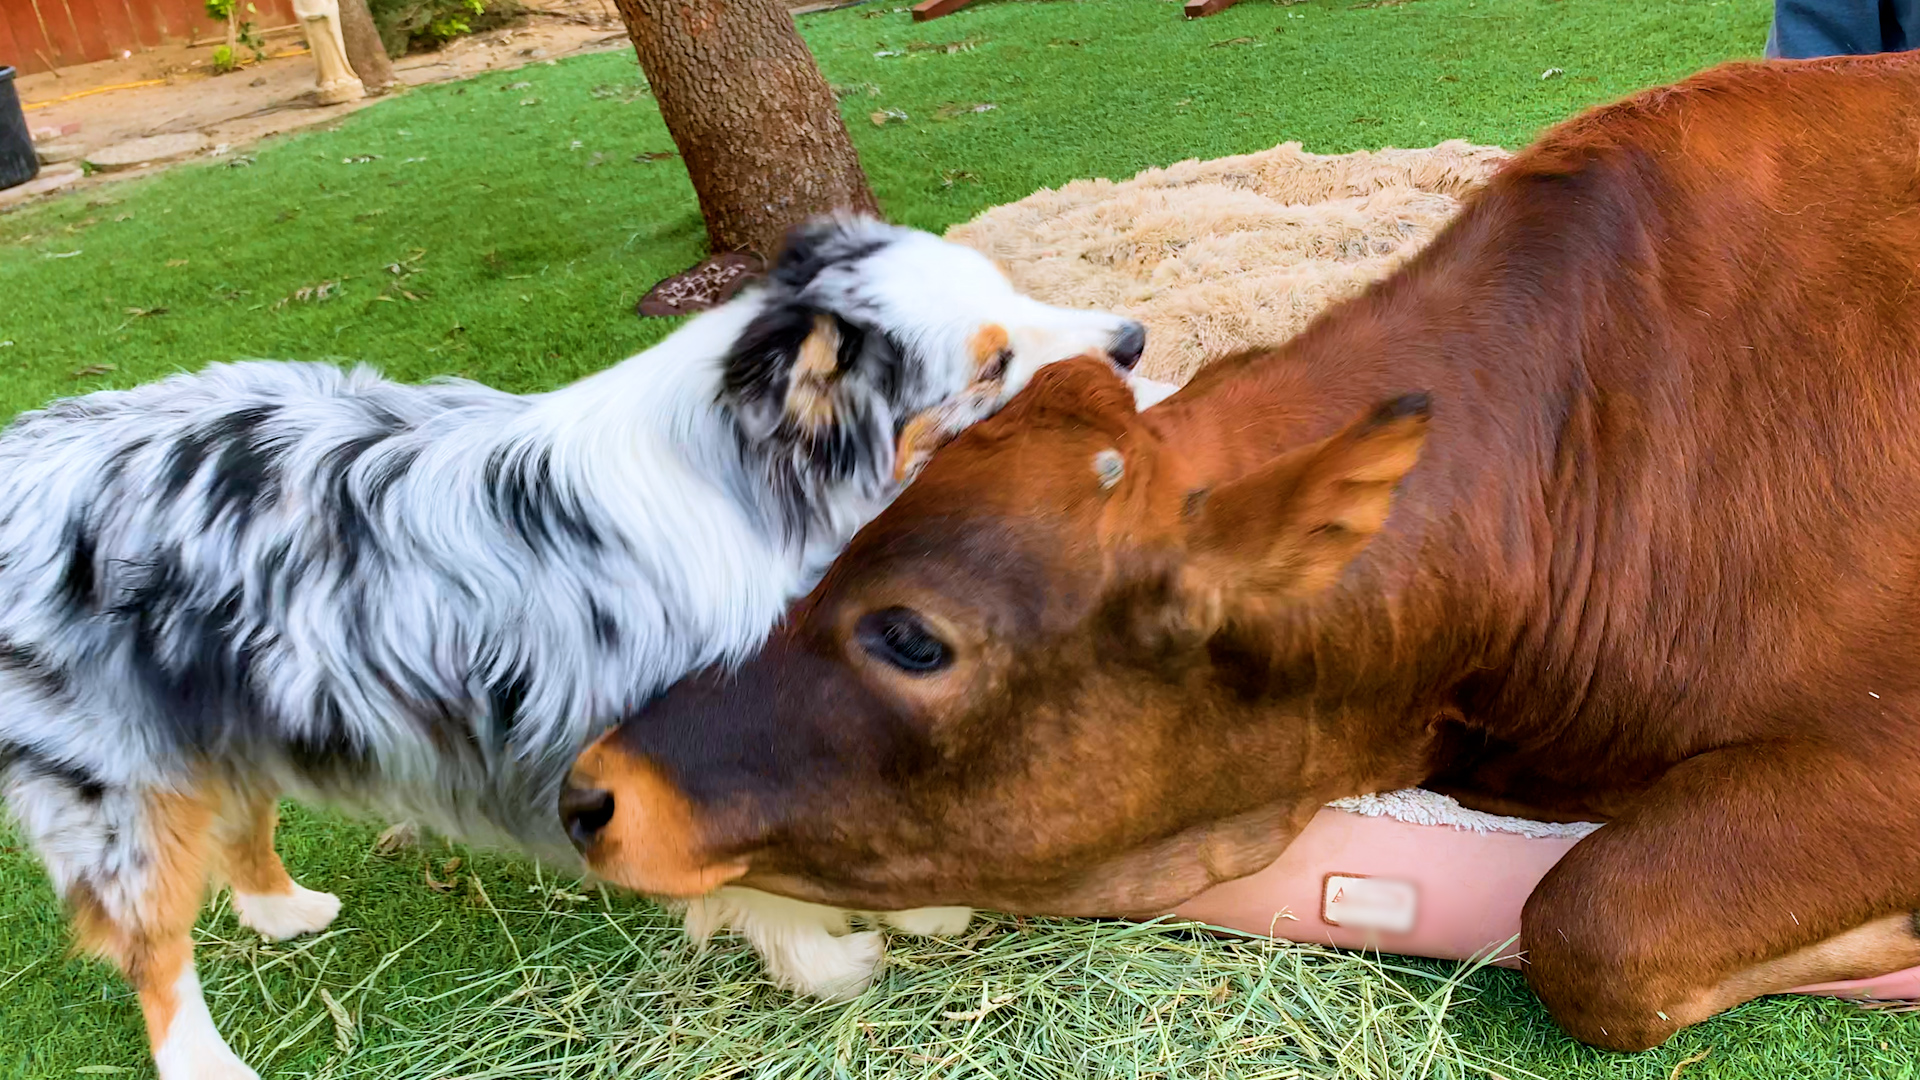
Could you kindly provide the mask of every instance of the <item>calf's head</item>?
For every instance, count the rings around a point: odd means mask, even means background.
[[[689,677],[587,750],[561,803],[570,833],[599,873],[647,893],[692,896],[732,880],[821,902],[885,910],[948,903],[1067,914],[1140,914],[1164,909],[1218,880],[1242,875],[1269,862],[1318,804],[1378,765],[1333,729],[1352,722],[1355,695],[1331,672],[1311,612],[1385,522],[1395,487],[1417,460],[1429,419],[1423,394],[1388,401],[1338,432],[1207,491],[1195,479],[1202,474],[1136,416],[1130,392],[1105,363],[1072,360],[1043,370],[1005,411],[961,435],[850,547],[762,653],[739,668]]]

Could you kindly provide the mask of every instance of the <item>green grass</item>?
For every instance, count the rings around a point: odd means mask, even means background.
[[[1703,1049],[1688,1078],[1920,1077],[1917,1022],[1832,1002],[1778,999],[1748,1005],[1644,1056],[1603,1055],[1563,1038],[1513,974],[1358,958],[1113,924],[991,921],[960,943],[898,944],[882,990],[850,1008],[801,1005],[767,988],[737,942],[696,961],[664,915],[637,901],[586,895],[517,858],[435,848],[375,856],[370,826],[292,810],[281,843],[296,876],[347,900],[338,931],[273,949],[250,941],[220,909],[202,924],[206,978],[223,1031],[269,1076],[731,1076],[1387,1077],[1471,1074],[1476,1062],[1505,1077],[1660,1078]],[[704,254],[697,208],[677,160],[643,160],[672,147],[628,54],[605,54],[414,91],[320,131],[259,146],[246,167],[192,166],[0,218],[0,412],[234,357],[355,358],[409,379],[453,371],[524,391],[550,387],[645,347],[669,328],[629,314],[642,290]],[[1190,23],[1161,0],[990,1],[919,27],[887,2],[802,20],[889,215],[936,230],[1045,185],[1300,141],[1323,153],[1460,138],[1516,146],[1580,107],[1759,49],[1770,7],[1764,0],[1423,0],[1373,7],[1250,0],[1221,17]],[[0,1077],[148,1073],[137,1010],[121,983],[98,966],[64,958],[59,910],[35,862],[0,830]],[[908,116],[877,127],[868,116],[886,109]]]

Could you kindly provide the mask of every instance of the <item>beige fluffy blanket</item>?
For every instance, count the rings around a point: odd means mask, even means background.
[[[1154,379],[1183,384],[1206,360],[1245,346],[1279,343],[1298,333],[1318,311],[1388,273],[1424,245],[1457,210],[1460,197],[1486,180],[1509,155],[1500,149],[1450,141],[1431,148],[1316,155],[1291,142],[1261,153],[1152,168],[1127,181],[1080,180],[995,208],[947,232],[948,238],[986,253],[1006,269],[1016,286],[1047,303],[1122,311],[1148,326],[1148,347],[1139,373]]]

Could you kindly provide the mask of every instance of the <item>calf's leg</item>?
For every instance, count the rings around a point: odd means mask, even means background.
[[[1577,845],[1537,886],[1522,912],[1522,944],[1528,980],[1560,1024],[1576,1039],[1610,1049],[1635,1050],[1658,1046],[1678,1030],[1753,998],[1814,982],[1871,977],[1920,963],[1920,940],[1913,917],[1920,895],[1920,752],[1882,748],[1870,753],[1805,742],[1775,742],[1719,749],[1681,762],[1615,820]]]

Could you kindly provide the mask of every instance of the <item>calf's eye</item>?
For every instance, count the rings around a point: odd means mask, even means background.
[[[916,614],[905,608],[896,607],[870,613],[861,618],[856,627],[856,638],[863,649],[877,659],[908,673],[923,674],[940,670],[950,665],[953,657],[950,648],[929,630]]]

